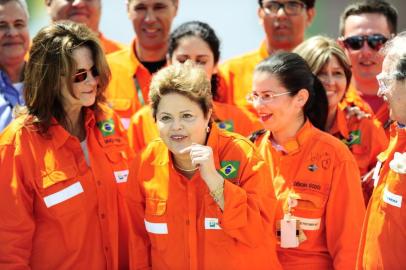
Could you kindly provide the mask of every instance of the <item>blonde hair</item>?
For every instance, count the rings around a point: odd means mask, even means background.
[[[310,38],[306,40],[294,49],[294,52],[298,54],[305,59],[309,66],[313,74],[317,76],[320,71],[329,60],[333,56],[335,56],[342,67],[343,67],[347,83],[346,87],[348,88],[351,81],[352,72],[350,63],[346,55],[342,49],[335,40],[325,36],[318,35]]]
[[[73,92],[73,77],[77,69],[75,60],[73,57],[73,51],[80,47],[87,47],[92,53],[93,61],[99,75],[95,102],[91,108],[97,111],[100,110],[99,103],[106,101],[103,94],[110,80],[110,71],[103,52],[97,38],[87,26],[69,21],[61,21],[42,28],[34,38],[30,52],[30,57],[25,69],[25,89],[24,94],[26,106],[29,114],[34,116],[34,122],[39,124],[41,133],[46,133],[51,123],[52,116],[63,126],[67,127],[67,115],[63,105],[63,98],[62,91],[64,84],[72,96],[75,96]]]
[[[154,119],[156,120],[157,109],[162,96],[173,93],[175,93],[186,97],[199,105],[202,110],[206,118],[212,106],[212,101],[211,86],[210,82],[207,78],[206,72],[200,67],[193,65],[191,61],[188,61],[183,64],[176,64],[163,68],[154,75],[151,82],[150,87],[149,97]]]

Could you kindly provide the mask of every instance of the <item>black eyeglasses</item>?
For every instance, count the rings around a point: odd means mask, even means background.
[[[278,2],[276,1],[270,1],[263,3],[262,7],[267,14],[277,14],[280,8],[284,8],[283,9],[286,15],[297,15],[301,13],[302,11],[306,6],[303,2],[297,1]]]
[[[73,77],[73,82],[75,83],[79,83],[85,81],[87,78],[89,70],[94,78],[95,77],[99,76],[99,73],[95,65],[91,67],[90,70],[80,69],[77,72]]]
[[[381,49],[383,45],[387,42],[388,38],[380,34],[376,34],[372,35],[358,35],[349,37],[343,40],[344,45],[348,48],[352,50],[360,50],[363,46],[366,40],[368,45],[371,49],[372,49],[377,51]]]

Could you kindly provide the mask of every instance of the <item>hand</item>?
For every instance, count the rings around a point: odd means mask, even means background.
[[[193,143],[192,145],[185,148],[179,151],[181,154],[189,152],[192,164],[199,167],[200,172],[201,176],[208,186],[209,189],[212,190],[216,189],[222,181],[224,181],[220,174],[217,171],[215,167],[212,148],[209,146],[202,145]]]
[[[371,116],[371,115],[367,113],[362,110],[357,106],[347,106],[345,110],[346,110],[346,118],[348,119],[354,116],[359,120],[365,118],[370,118]]]

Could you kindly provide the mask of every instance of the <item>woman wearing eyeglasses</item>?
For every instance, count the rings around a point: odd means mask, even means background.
[[[365,208],[363,203],[358,166],[351,153],[344,144],[332,136],[322,131],[325,126],[328,109],[328,101],[322,84],[312,73],[305,60],[295,53],[280,52],[258,64],[254,72],[253,89],[251,95],[251,101],[266,129],[255,133],[251,138],[259,148],[261,154],[270,165],[271,177],[279,204],[276,220],[277,234],[280,238],[277,252],[283,269],[354,269],[357,249]]]
[[[110,73],[102,50],[96,38],[86,26],[69,22],[53,24],[42,29],[34,38],[25,74],[25,92],[26,108],[20,109],[20,116],[9,125],[0,136],[0,170],[1,174],[0,189],[0,269],[118,269],[118,245],[119,219],[118,192],[121,183],[127,182],[128,172],[127,160],[129,155],[126,137],[118,119],[107,106],[103,105],[103,93],[109,81]]]
[[[392,137],[388,149],[379,155],[380,163],[376,170],[377,179],[375,188],[368,207],[360,244],[357,263],[357,269],[403,269],[406,264],[406,258],[404,254],[406,246],[406,233],[405,229],[406,219],[405,203],[406,193],[406,47],[406,32],[402,32],[388,43],[383,50],[385,57],[383,62],[382,71],[378,76],[379,88],[378,95],[382,97],[388,104],[391,118],[396,122],[395,127],[396,135]]]
[[[293,51],[297,53],[305,59],[313,72],[320,80],[325,88],[328,100],[328,113],[325,130],[346,144],[354,156],[358,164],[362,178],[369,181],[363,182],[365,203],[367,206],[372,190],[372,182],[371,178],[373,169],[377,161],[376,156],[387,147],[388,141],[383,128],[378,120],[370,117],[359,117],[347,112],[354,106],[358,105],[354,102],[349,103],[347,99],[344,105],[342,102],[351,82],[351,68],[345,53],[335,41],[327,37],[321,36],[315,36],[305,41]]]
[[[241,135],[219,129],[212,121],[212,100],[210,82],[205,71],[200,67],[188,63],[171,65],[157,72],[152,80],[149,93],[153,115],[161,137],[152,141],[132,167],[138,173],[129,177],[127,198],[131,227],[134,233],[131,243],[130,254],[133,269],[202,269],[281,269],[276,256],[273,225],[276,201],[267,166],[252,143]]]

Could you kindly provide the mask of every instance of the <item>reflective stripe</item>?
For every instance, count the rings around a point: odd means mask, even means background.
[[[127,130],[130,124],[130,118],[120,118],[122,124],[125,130]]]
[[[149,222],[144,219],[145,227],[148,233],[149,232],[155,234],[168,234],[168,232],[167,223],[155,223]]]
[[[130,170],[122,170],[120,171],[114,171],[114,173],[115,179],[117,183],[122,183],[127,182],[129,171]]]
[[[296,219],[299,220],[300,228],[304,230],[319,230],[320,226],[321,218],[304,218],[295,216],[291,216],[292,219]]]
[[[373,184],[374,182],[374,187],[376,187],[378,183],[380,170],[382,166],[382,162],[380,161],[379,160],[376,164],[376,165],[374,169],[372,179],[374,180]]]
[[[400,195],[395,194],[391,192],[387,189],[387,186],[385,186],[383,194],[383,201],[386,202],[386,203],[396,207],[401,208],[402,202],[402,196]]]
[[[48,208],[67,200],[83,192],[83,189],[80,182],[77,182],[53,194],[44,197],[44,201],[46,205]]]
[[[204,220],[205,225],[205,229],[208,230],[221,230],[221,226],[220,228],[218,218],[205,218],[205,222]]]

